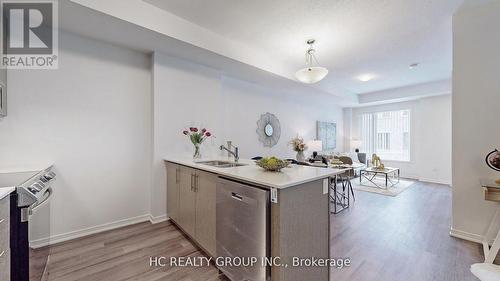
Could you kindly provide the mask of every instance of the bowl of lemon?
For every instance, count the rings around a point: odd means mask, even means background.
[[[278,172],[289,165],[289,162],[275,157],[265,157],[255,162],[257,165],[262,168],[268,171]]]

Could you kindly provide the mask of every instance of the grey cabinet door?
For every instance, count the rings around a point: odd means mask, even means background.
[[[215,256],[216,252],[216,242],[215,238],[216,226],[216,195],[217,175],[197,170],[196,172],[197,176],[196,185],[196,226],[195,237],[198,242],[210,255]]]
[[[173,220],[177,222],[178,218],[179,200],[179,194],[180,172],[180,166],[169,162],[168,161],[166,165],[167,177],[167,199],[166,197],[167,205],[167,215]]]
[[[182,166],[180,166],[180,175],[179,196],[178,219],[177,223],[179,224],[184,231],[192,237],[195,237],[195,213],[196,195],[194,186],[195,182],[195,170],[193,169]]]

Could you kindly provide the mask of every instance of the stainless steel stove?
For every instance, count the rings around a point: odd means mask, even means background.
[[[41,171],[24,171],[22,172],[16,172],[0,173],[0,187],[13,187],[25,182]]]
[[[38,281],[47,278],[45,271],[49,256],[49,248],[44,246],[49,245],[50,231],[50,200],[53,194],[52,183],[56,176],[52,166],[40,171],[36,171],[9,173],[0,173],[0,187],[15,187],[16,191],[11,196],[11,231],[10,235],[11,253],[11,281]]]

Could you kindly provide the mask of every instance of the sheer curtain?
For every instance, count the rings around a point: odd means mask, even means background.
[[[410,161],[410,129],[411,125],[410,110],[406,109],[404,110],[390,111],[370,113],[366,113],[359,116],[359,134],[362,141],[362,150],[370,155],[375,153],[384,160],[405,161]]]
[[[360,134],[359,134],[361,141],[361,152],[367,153],[367,157],[369,157],[373,154],[374,148],[374,136],[373,115],[371,114],[363,114],[359,116],[359,124]]]

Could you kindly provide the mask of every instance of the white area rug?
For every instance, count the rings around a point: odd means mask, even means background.
[[[394,197],[404,191],[416,182],[412,180],[400,179],[400,182],[393,187],[389,187],[388,189],[383,188],[379,188],[374,185],[370,182],[365,179],[363,181],[363,185],[359,185],[359,176],[358,178],[352,179],[351,182],[353,189],[363,191],[375,193],[387,196],[392,196]],[[385,180],[381,179],[377,179],[377,185],[383,186]]]

